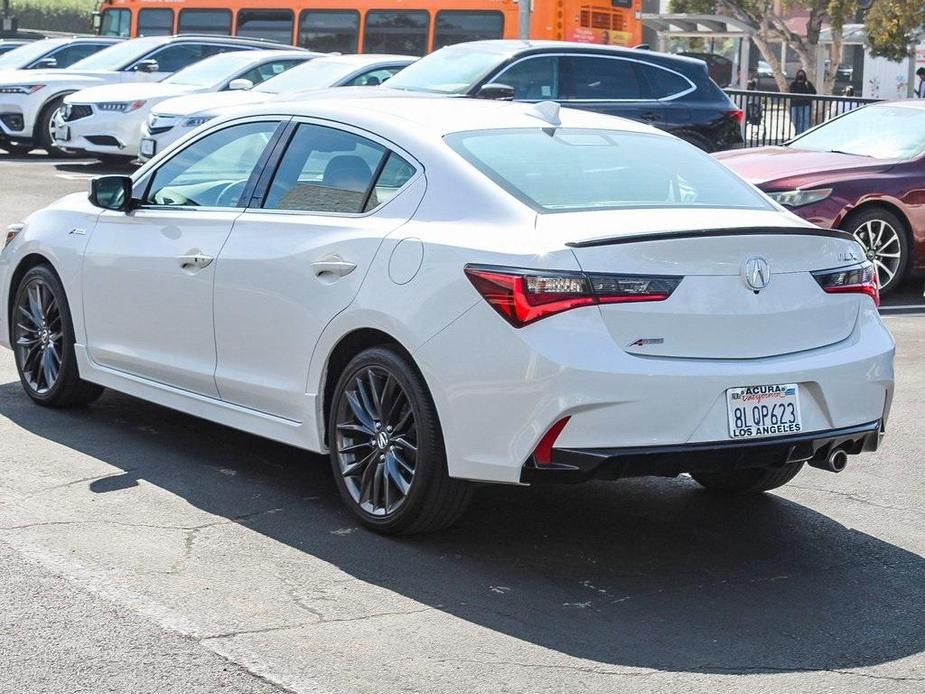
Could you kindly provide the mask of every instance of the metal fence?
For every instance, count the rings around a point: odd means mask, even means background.
[[[743,132],[746,147],[754,147],[779,144],[787,141],[811,127],[865,104],[879,101],[871,98],[810,95],[731,89],[725,91],[744,113]]]

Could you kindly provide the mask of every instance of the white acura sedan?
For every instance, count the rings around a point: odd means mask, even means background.
[[[698,149],[648,126],[546,103],[534,105],[447,98],[334,99],[264,104],[221,118],[156,157],[133,176],[96,178],[90,196],[70,195],[11,228],[0,261],[3,342],[13,348],[25,392],[39,404],[60,407],[90,403],[107,387],[311,451],[328,451],[342,499],[364,524],[383,533],[418,532],[447,526],[461,515],[475,481],[520,484],[687,473],[708,489],[737,493],[767,491],[793,479],[804,463],[839,472],[850,455],[877,449],[893,393],[893,340],[878,316],[875,273],[852,237],[815,228],[785,211]]]

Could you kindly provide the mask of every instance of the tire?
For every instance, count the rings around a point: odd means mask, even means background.
[[[48,154],[58,154],[58,149],[54,146],[51,134],[51,126],[54,115],[64,102],[64,95],[53,99],[42,108],[35,125],[35,135],[34,140],[37,144],[35,147],[45,149]]]
[[[720,492],[728,494],[755,494],[765,492],[782,486],[790,481],[799,473],[803,466],[802,462],[786,464],[782,467],[766,468],[754,468],[714,473],[690,473],[692,478],[703,487],[711,491]]]
[[[46,265],[38,265],[27,272],[17,286],[13,302],[10,335],[14,350],[16,364],[22,385],[28,396],[39,405],[57,408],[84,406],[99,398],[104,388],[80,379],[74,347],[74,330],[64,289],[54,272]]]
[[[869,206],[847,216],[841,225],[841,229],[850,232],[863,247],[868,257],[877,267],[881,296],[886,296],[893,292],[905,278],[909,265],[910,245],[908,228],[905,222],[894,213],[885,208],[877,206]],[[872,242],[876,242],[879,238],[879,246],[872,246]],[[892,257],[896,252],[900,253],[898,258]]]
[[[367,349],[351,360],[338,379],[330,407],[328,426],[331,462],[336,484],[344,502],[366,527],[383,534],[411,534],[437,531],[448,527],[459,519],[471,499],[471,484],[449,477],[441,428],[433,401],[422,377],[408,359],[395,348],[383,346]]]
[[[717,148],[708,139],[698,133],[687,130],[680,130],[670,133],[708,153],[714,152]]]

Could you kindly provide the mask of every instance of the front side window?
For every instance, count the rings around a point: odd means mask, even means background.
[[[241,75],[239,78],[248,80],[254,85],[258,85],[267,80],[280,75],[291,68],[300,64],[305,61],[293,59],[286,59],[269,62],[255,67]]]
[[[286,44],[292,44],[294,18],[292,12],[288,10],[248,10],[239,10],[237,17],[237,35],[241,36],[268,40]]]
[[[540,212],[549,212],[635,208],[705,207],[718,208],[773,209],[772,205],[755,190],[710,156],[679,140],[662,135],[595,129],[559,128],[520,128],[516,129],[461,132],[445,136],[448,145],[504,190]]]
[[[492,11],[466,11],[442,10],[437,12],[435,30],[434,48],[438,49],[448,45],[472,41],[503,38],[504,18],[502,12]]]
[[[325,213],[359,213],[378,205],[379,201],[372,202],[376,195],[373,184],[375,177],[388,153],[384,147],[361,136],[335,129],[311,124],[301,124],[289,143],[268,191],[264,204],[265,209],[286,210]]]
[[[533,58],[527,58],[516,63],[491,80],[492,82],[513,87],[515,100],[537,100],[558,99],[560,94],[559,59],[553,55]]]
[[[364,53],[385,53],[411,55],[424,55],[427,51],[427,42],[429,27],[429,13],[424,11],[401,10],[403,11],[367,11],[365,22]]]
[[[66,68],[106,47],[108,44],[92,43],[82,43],[66,46],[50,54],[47,58],[54,58],[56,68]]]
[[[137,32],[138,36],[152,36],[169,35],[173,34],[173,10],[169,9],[143,9],[139,11],[138,22],[138,27]]]
[[[395,74],[401,70],[401,67],[395,66],[375,69],[365,72],[353,78],[344,84],[344,86],[377,86],[388,80]]]
[[[637,100],[643,98],[644,94],[634,62],[620,59],[592,56],[565,56],[560,59],[560,67],[562,75],[560,85],[560,98],[564,100]]]
[[[325,52],[356,53],[358,44],[359,22],[359,13],[351,10],[306,10],[301,13],[299,28],[298,45],[314,51]]]
[[[180,10],[178,29],[178,33],[213,34],[226,36],[231,34],[232,14],[231,10],[217,9],[196,9],[190,8]]]
[[[102,20],[99,34],[105,36],[126,37],[130,36],[131,11],[127,9],[105,9],[102,14]]]
[[[186,43],[179,43],[170,45],[144,58],[157,61],[159,72],[174,73],[207,57],[226,52],[244,50],[244,47],[213,44],[201,44],[190,42]]]
[[[242,206],[244,202],[240,198],[262,155],[278,126],[277,121],[263,121],[232,126],[210,134],[192,143],[165,162],[154,174],[145,199],[145,204],[168,207],[183,206],[233,208]]]

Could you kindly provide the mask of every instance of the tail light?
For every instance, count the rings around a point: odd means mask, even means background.
[[[469,265],[465,269],[465,273],[476,289],[494,309],[514,327],[519,328],[546,317],[578,307],[600,304],[663,301],[671,295],[681,281],[681,276],[649,276],[606,274],[590,274],[579,272],[549,272]]]
[[[739,124],[742,124],[744,120],[744,111],[741,109],[738,109],[727,112],[728,117],[732,120]]]
[[[830,270],[821,271],[813,273],[814,278],[823,290],[828,293],[859,293],[869,295],[877,307],[880,305],[879,288],[876,270],[871,262],[864,264],[834,271]]]

